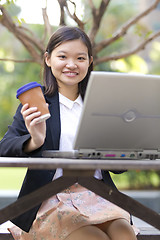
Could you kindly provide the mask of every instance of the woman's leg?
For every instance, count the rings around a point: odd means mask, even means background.
[[[65,240],[111,240],[104,231],[103,231],[99,228],[95,226],[89,225],[91,226],[88,226],[82,227],[77,230],[76,230],[69,235]]]
[[[109,236],[111,240],[135,240],[137,239],[134,230],[133,231],[132,227],[128,221],[124,219],[115,219],[117,220],[110,221],[102,224],[96,225],[98,227],[103,231]]]

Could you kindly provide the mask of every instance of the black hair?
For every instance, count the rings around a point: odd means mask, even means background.
[[[91,61],[92,53],[92,46],[89,38],[85,32],[80,29],[76,27],[72,27],[64,26],[55,31],[51,37],[48,43],[46,50],[47,54],[50,56],[53,50],[61,44],[67,41],[79,39],[85,44],[88,50],[89,61],[90,59]],[[45,88],[45,94],[49,96],[53,95],[58,89],[58,84],[53,74],[52,75],[51,67],[47,66],[47,65],[44,59],[44,65],[43,80]],[[93,69],[93,62],[92,62],[89,67],[87,73],[85,77],[78,85],[79,94],[82,96],[82,100],[84,97],[88,81],[90,74]]]

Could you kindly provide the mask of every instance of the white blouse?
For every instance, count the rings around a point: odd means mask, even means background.
[[[67,98],[61,94],[59,92],[60,111],[61,126],[61,130],[60,143],[59,150],[66,151],[73,150],[73,143],[75,135],[78,125],[80,116],[82,109],[83,104],[82,99],[80,95],[78,97],[75,101],[73,101]]]
[[[60,143],[59,150],[64,151],[74,150],[73,149],[73,143],[76,131],[77,131],[78,124],[79,122],[80,116],[82,109],[83,103],[82,99],[80,95],[78,97],[75,101],[73,101],[67,98],[60,93],[59,94],[60,110],[61,128]],[[53,179],[54,180],[63,175],[63,170],[59,168],[56,171],[56,172]],[[99,179],[102,179],[102,176],[100,170],[96,170],[94,176]]]

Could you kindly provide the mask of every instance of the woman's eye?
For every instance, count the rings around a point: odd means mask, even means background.
[[[59,58],[61,59],[65,59],[67,57],[64,55],[60,55]]]
[[[81,61],[86,59],[83,57],[78,57],[78,60],[82,60]]]

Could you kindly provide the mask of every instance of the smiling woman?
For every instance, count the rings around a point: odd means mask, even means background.
[[[73,150],[73,143],[79,121],[86,89],[91,71],[93,70],[92,47],[90,40],[84,31],[76,27],[69,27],[65,26],[60,28],[51,36],[44,55],[44,87],[42,87],[43,92],[50,111],[51,117],[45,121],[39,123],[39,118],[41,114],[36,107],[29,107],[28,103],[19,106],[14,117],[14,121],[0,143],[0,156],[29,157],[42,157],[43,151],[51,149],[63,151],[66,150]],[[136,240],[136,236],[137,230],[131,225],[129,213],[85,188],[84,188],[78,182],[43,202],[42,205],[28,211],[12,220],[15,225],[10,230],[15,240],[39,240],[37,239],[56,240],[78,240],[84,238],[90,240],[119,240],[123,239],[132,240]],[[58,169],[54,170],[28,170],[19,195],[19,198],[28,194],[63,175],[62,169]],[[108,171],[100,170],[96,176],[97,171],[92,175],[95,177],[116,189]],[[117,174],[122,173],[121,171],[113,172]]]

